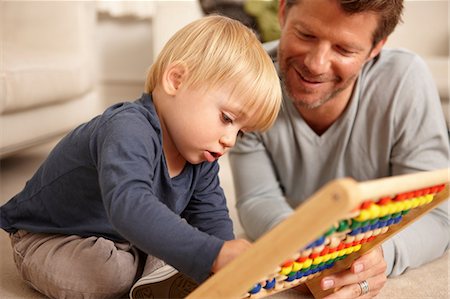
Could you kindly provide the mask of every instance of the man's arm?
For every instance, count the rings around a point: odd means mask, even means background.
[[[416,56],[410,64],[407,73],[403,75],[403,81],[398,90],[398,98],[396,116],[393,126],[395,131],[395,138],[391,156],[392,175],[449,167],[449,158],[450,154],[447,130],[439,97],[435,84],[429,71],[423,60]],[[439,257],[449,248],[450,236],[449,203],[447,201],[384,244],[383,249],[387,266],[387,273],[394,276],[403,273],[406,269],[418,267]]]
[[[285,200],[281,188],[273,163],[257,133],[246,133],[229,154],[230,165],[233,172],[233,177],[237,202],[237,210],[242,225],[248,237],[253,240],[257,239],[271,228],[286,218],[292,213],[292,209]]]

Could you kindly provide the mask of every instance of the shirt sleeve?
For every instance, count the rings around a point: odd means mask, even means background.
[[[184,273],[201,282],[209,276],[211,267],[223,244],[223,240],[194,228],[172,211],[155,196],[153,182],[153,171],[155,167],[155,159],[160,148],[157,134],[142,113],[137,113],[131,108],[112,117],[99,127],[93,137],[92,150],[92,155],[96,157],[99,182],[103,201],[109,220],[113,226],[123,237],[146,253],[162,259]]]
[[[449,166],[449,143],[446,125],[436,86],[428,69],[421,58],[415,55],[399,83],[395,105],[394,136],[391,158],[392,175],[397,175],[414,172],[445,168]],[[450,237],[449,205],[447,201],[383,244],[383,249],[388,266],[387,274],[394,276],[399,275],[409,268],[415,268],[440,257],[449,247]]]
[[[236,197],[237,201],[236,205],[241,224],[248,237],[253,240],[258,238],[277,224],[292,214],[293,210],[285,200],[277,174],[269,155],[265,148],[263,142],[257,133],[246,133],[231,151],[229,158],[232,171]]]

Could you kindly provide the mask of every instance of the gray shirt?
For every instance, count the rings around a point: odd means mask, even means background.
[[[14,232],[21,229],[31,232],[74,234],[82,236],[101,236],[114,240],[130,242],[146,253],[160,258],[198,281],[202,281],[209,276],[211,267],[225,240],[233,239],[232,225],[218,176],[219,167],[217,162],[194,165],[188,163],[178,176],[170,178],[162,148],[161,126],[150,95],[145,94],[134,103],[120,103],[109,108],[101,115],[75,129],[60,141],[21,192],[0,208],[0,227],[9,232]]]
[[[424,62],[415,54],[402,50],[383,50],[379,55],[364,66],[359,76],[350,101],[343,115],[320,137],[307,125],[285,94],[283,108],[275,124],[268,132],[245,134],[229,155],[236,190],[238,214],[246,234],[252,239],[256,239],[291,214],[294,209],[312,194],[331,180],[347,176],[362,181],[425,170],[449,167],[449,142],[443,114],[435,84]],[[409,267],[415,267],[441,256],[449,246],[450,232],[448,201],[383,245],[384,254],[388,265],[388,274],[399,274]]]

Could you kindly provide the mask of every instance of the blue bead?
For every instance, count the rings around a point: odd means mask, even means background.
[[[266,281],[266,286],[265,284],[264,289],[272,289],[274,288],[276,283],[276,279],[274,278],[270,281]]]
[[[397,216],[399,217],[394,218],[394,222],[395,224],[399,223],[402,219],[402,216]]]
[[[361,228],[357,228],[353,230],[349,233],[350,236],[354,236],[359,234],[361,232]]]
[[[368,225],[366,226],[364,226],[361,230],[362,233],[365,233],[370,230],[370,226]]]
[[[324,244],[325,240],[325,237],[324,236],[320,237],[317,241],[316,239],[315,246],[322,246],[320,245]]]
[[[286,281],[291,282],[295,280],[296,278],[296,273],[293,273],[289,274],[285,280]]]
[[[261,288],[261,284],[257,283],[259,284],[257,284],[248,292],[251,294],[255,294],[259,292]]]

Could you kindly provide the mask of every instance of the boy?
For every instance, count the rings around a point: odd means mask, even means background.
[[[0,226],[11,234],[15,262],[23,279],[37,290],[51,298],[117,298],[127,292],[140,275],[144,274],[130,292],[130,297],[183,297],[212,273],[216,272],[249,246],[248,242],[234,238],[223,191],[219,184],[217,159],[235,144],[237,135],[247,131],[268,129],[277,116],[281,101],[281,91],[276,71],[270,59],[253,33],[239,22],[224,17],[212,16],[191,23],[175,34],[168,42],[151,68],[146,83],[146,93],[136,102],[116,104],[94,119],[78,127],[61,140],[22,191],[0,208]]]

